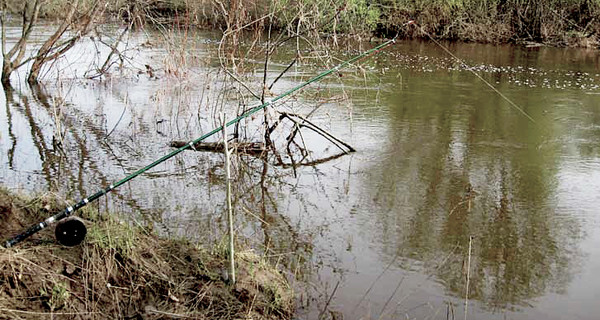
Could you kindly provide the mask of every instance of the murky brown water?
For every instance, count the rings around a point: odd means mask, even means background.
[[[288,266],[298,279],[297,287],[302,294],[298,317],[316,319],[337,286],[328,308],[342,313],[345,319],[464,318],[467,275],[469,269],[468,319],[596,319],[599,312],[600,279],[600,215],[600,57],[597,51],[462,44],[444,44],[536,121],[532,122],[433,44],[413,41],[400,43],[364,63],[361,70],[349,70],[316,85],[278,108],[305,115],[319,105],[310,119],[356,147],[357,152],[313,167],[300,167],[295,171],[245,156],[236,161],[238,228],[250,245]],[[176,50],[157,46],[158,41],[136,33],[130,38],[130,59],[137,70],[130,67],[101,80],[82,80],[83,71],[101,63],[108,50],[83,44],[46,75],[47,83],[42,89],[29,88],[14,77],[14,91],[4,91],[0,111],[0,183],[13,189],[57,192],[75,198],[88,195],[172,150],[169,141],[193,139],[218,125],[213,117],[222,109],[233,115],[239,103],[220,93],[236,87],[216,66],[214,34],[197,34],[187,40],[188,55],[178,56]],[[223,229],[223,162],[220,154],[187,152],[136,179],[99,202],[100,207],[121,211],[129,219],[152,225],[161,233],[205,241],[219,239]],[[275,95],[315,74],[324,67],[299,65],[273,88]],[[334,147],[307,131],[303,137],[315,156],[329,155]],[[244,123],[243,137],[261,139],[255,128],[262,120],[262,115]],[[280,56],[273,63],[273,70],[284,69],[288,58]],[[347,58],[358,52],[345,51],[337,56]],[[260,77],[261,61],[256,62],[256,77]],[[154,67],[151,75],[144,64]],[[284,129],[275,137],[286,137]]]

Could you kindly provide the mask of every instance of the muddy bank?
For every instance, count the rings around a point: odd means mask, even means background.
[[[21,319],[57,318],[62,319],[160,319],[181,318],[204,319],[289,319],[293,312],[293,294],[285,278],[274,268],[251,251],[236,252],[237,268],[237,283],[233,286],[227,284],[224,270],[227,256],[225,250],[217,247],[207,249],[196,246],[186,241],[161,239],[146,228],[129,225],[119,221],[112,215],[98,214],[97,209],[83,209],[79,214],[87,224],[88,232],[86,240],[79,246],[68,248],[55,243],[53,230],[45,230],[12,249],[0,249],[0,318]],[[61,207],[58,199],[50,195],[31,198],[0,189],[0,233],[3,240]]]

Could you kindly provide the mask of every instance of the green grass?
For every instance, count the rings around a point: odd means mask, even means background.
[[[111,217],[104,221],[95,223],[89,228],[86,241],[102,249],[113,249],[120,253],[122,256],[126,257],[130,255],[135,245],[136,236],[138,231],[127,223],[118,222],[113,218]]]

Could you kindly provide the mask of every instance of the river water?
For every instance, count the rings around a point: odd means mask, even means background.
[[[234,160],[236,224],[240,242],[265,254],[287,272],[298,294],[298,318],[391,319],[596,319],[600,311],[600,214],[600,54],[590,50],[441,43],[465,64],[449,56],[439,44],[417,41],[401,41],[379,54],[318,83],[277,105],[274,110],[310,115],[311,121],[353,146],[358,151],[320,164],[292,168],[242,154]],[[110,49],[86,40],[45,73],[44,86],[31,88],[22,83],[23,72],[13,76],[13,88],[0,94],[0,183],[11,189],[32,192],[55,192],[72,199],[89,195],[171,151],[170,141],[193,139],[217,126],[222,110],[231,116],[256,101],[218,68],[218,35],[209,33],[169,33],[170,42],[163,42],[158,34],[139,33],[130,34],[122,64],[116,62],[110,75],[86,80],[84,72],[102,65]],[[187,151],[132,181],[97,203],[98,209],[120,212],[124,219],[153,227],[161,234],[204,242],[223,241],[224,175],[222,154]],[[313,58],[308,53],[270,89],[276,95],[332,66],[336,62]],[[312,161],[339,153],[335,146],[314,133],[303,129],[295,141],[305,146]],[[239,64],[254,91],[260,91],[263,59]],[[261,142],[259,128],[264,118],[262,113],[242,122],[240,137]],[[293,60],[292,46],[270,61],[269,83]],[[330,54],[345,60],[374,44],[351,43]],[[284,141],[293,126],[283,121],[273,133],[274,141]],[[501,93],[492,90],[471,72],[477,73]],[[9,28],[9,45],[19,32]],[[290,164],[290,157],[280,148],[282,161]],[[36,40],[44,39],[45,30],[39,29]],[[271,124],[278,116],[271,110]]]

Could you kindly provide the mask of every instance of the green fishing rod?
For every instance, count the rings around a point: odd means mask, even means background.
[[[223,126],[220,126],[179,148],[147,165],[122,179],[97,192],[90,196],[84,198],[75,204],[66,208],[43,221],[33,225],[23,232],[6,241],[4,245],[7,248],[13,247],[27,238],[51,225],[68,217],[78,210],[95,200],[103,196],[159,164],[190,148],[192,149],[195,144],[223,130]],[[378,52],[384,48],[396,42],[396,36],[394,38],[339,64],[333,68],[326,71],[266,102],[248,110],[224,125],[229,126],[238,123],[238,122],[286,97],[312,83],[316,82],[329,75],[365,57]],[[72,235],[77,239],[72,242],[73,245],[80,243],[85,235],[85,228],[80,221],[75,227],[84,229],[81,233]],[[57,237],[59,232],[57,229]]]

